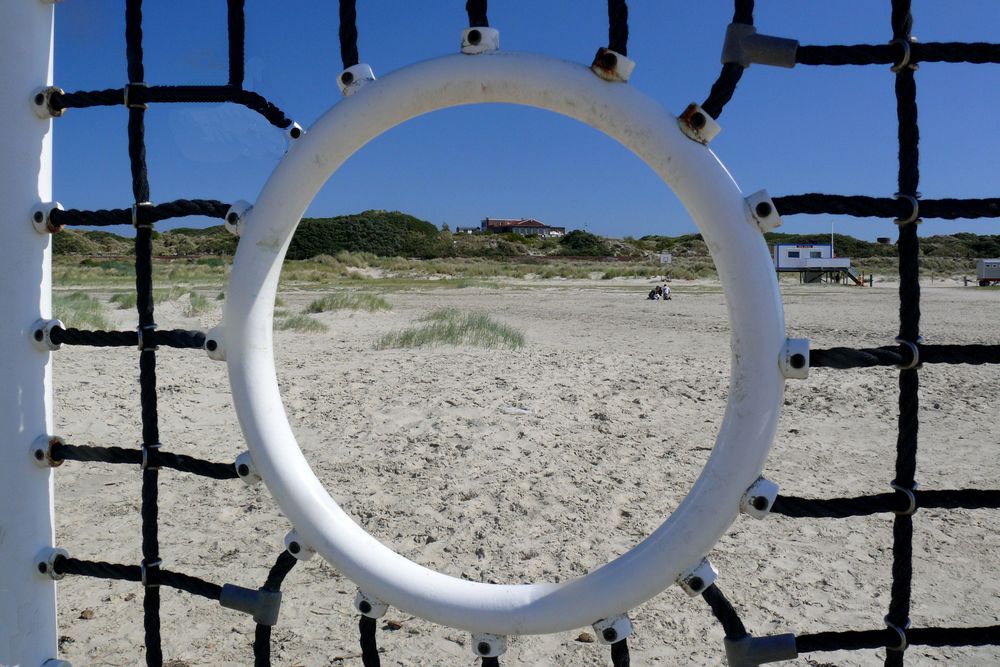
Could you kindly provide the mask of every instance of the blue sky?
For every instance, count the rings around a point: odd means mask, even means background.
[[[307,214],[327,217],[375,208],[402,210],[440,225],[467,226],[484,217],[533,217],[553,225],[580,228],[611,236],[689,233],[695,226],[667,187],[640,161],[615,142],[574,121],[536,110],[498,104],[441,111],[397,127],[359,151],[326,185]],[[893,77],[887,67],[797,67],[791,70],[752,66],[720,119],[723,130],[712,146],[746,193],[765,188],[774,196],[812,191],[889,197],[895,191],[896,135]],[[186,197],[253,201],[287,146],[283,134],[250,111],[234,105],[160,105],[147,112],[148,161],[154,202]],[[1000,196],[996,156],[1000,135],[995,119],[1000,103],[1000,65],[923,64],[917,74],[922,138],[922,193],[926,198]],[[341,70],[336,1],[247,0],[247,87],[265,95],[306,128],[340,98],[335,79]],[[719,71],[719,52],[733,3],[631,0],[629,54],[637,63],[631,83],[675,113],[704,98]],[[131,204],[123,107],[68,111],[55,125],[55,194],[67,208],[118,208]],[[151,84],[224,84],[227,77],[225,0],[150,0],[144,10],[146,81]],[[358,0],[359,54],[379,76],[417,61],[456,51],[466,20],[463,0],[412,2]],[[606,1],[493,0],[488,14],[505,50],[534,51],[586,64],[607,40]],[[68,91],[120,87],[125,80],[123,2],[100,1],[59,3],[56,10],[55,84]],[[797,39],[803,44],[885,43],[890,37],[888,0],[757,0],[756,23],[760,32]],[[996,41],[1000,6],[995,0],[914,0],[914,34],[922,41]],[[836,231],[864,238],[896,234],[892,222],[822,216],[789,216],[782,232]],[[926,221],[920,231],[925,235],[964,231],[1000,233],[997,221]],[[161,223],[160,228],[211,223],[204,218]]]

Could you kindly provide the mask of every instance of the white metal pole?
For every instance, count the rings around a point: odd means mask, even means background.
[[[56,657],[56,582],[36,572],[35,557],[54,542],[52,473],[33,464],[29,447],[39,437],[50,432],[52,424],[50,353],[37,350],[31,340],[33,325],[39,318],[51,318],[51,238],[35,231],[31,223],[32,206],[52,200],[51,121],[38,118],[31,106],[32,92],[52,82],[53,5],[42,0],[3,0],[0,4],[0,238],[0,450],[0,665],[35,667]]]

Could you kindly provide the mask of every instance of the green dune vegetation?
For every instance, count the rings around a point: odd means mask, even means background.
[[[507,325],[493,319],[490,315],[480,312],[466,312],[451,308],[445,308],[432,311],[420,319],[420,324],[404,329],[390,332],[379,339],[375,345],[375,349],[404,348],[449,345],[463,345],[487,348],[516,349],[523,347],[526,340],[521,332]]]
[[[455,233],[401,212],[373,210],[346,216],[304,219],[293,238],[282,275],[283,287],[319,288],[331,285],[385,291],[418,287],[449,288],[498,288],[505,279],[559,280],[609,280],[620,278],[692,280],[716,275],[706,244],[699,234],[613,238],[602,237],[583,230],[574,230],[561,237]],[[154,280],[157,285],[182,289],[177,298],[194,288],[222,289],[239,240],[219,225],[198,229],[185,227],[154,233]],[[134,284],[133,240],[109,232],[68,229],[54,235],[54,282],[56,286],[126,288]],[[1000,235],[957,234],[921,238],[922,266],[926,275],[945,277],[972,274],[975,258],[1000,256]],[[890,275],[896,273],[896,245],[875,243],[840,234],[834,236],[838,255],[851,257],[860,272]],[[765,236],[767,243],[828,243],[829,234],[771,234]],[[324,310],[372,307],[373,301],[348,303],[315,306]],[[135,307],[123,294],[114,302],[121,308]],[[669,252],[674,260],[668,265],[660,265],[659,254]],[[158,299],[171,299],[170,292],[156,295]]]

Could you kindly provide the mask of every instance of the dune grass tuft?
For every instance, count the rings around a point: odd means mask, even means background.
[[[52,298],[53,316],[60,320],[69,328],[100,330],[107,330],[111,327],[106,317],[104,304],[92,297],[82,292],[75,292],[67,294],[54,293]]]
[[[328,331],[328,327],[324,324],[304,314],[294,314],[285,318],[275,319],[274,324],[274,330],[288,330],[300,332],[308,332],[312,333]]]
[[[310,303],[307,307],[305,313],[316,313],[339,310],[359,310],[370,311],[391,310],[391,304],[382,297],[375,294],[342,292],[327,295]]]
[[[193,317],[205,312],[211,308],[211,304],[207,297],[201,294],[194,292],[190,292],[189,297],[189,301],[184,310],[184,314],[189,317]]]
[[[126,292],[112,295],[110,303],[116,304],[119,310],[124,310],[135,309],[137,302],[137,296],[135,292]]]
[[[523,347],[525,342],[523,334],[519,331],[495,320],[485,313],[465,312],[452,308],[444,308],[433,311],[420,319],[424,324],[403,330],[393,331],[380,338],[375,345],[375,349],[402,348],[445,345],[464,345],[487,348],[516,349]]]

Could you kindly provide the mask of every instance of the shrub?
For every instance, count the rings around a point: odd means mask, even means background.
[[[304,314],[295,314],[283,319],[279,319],[274,322],[274,330],[289,330],[301,332],[320,332],[327,331],[328,327],[324,324]]]

